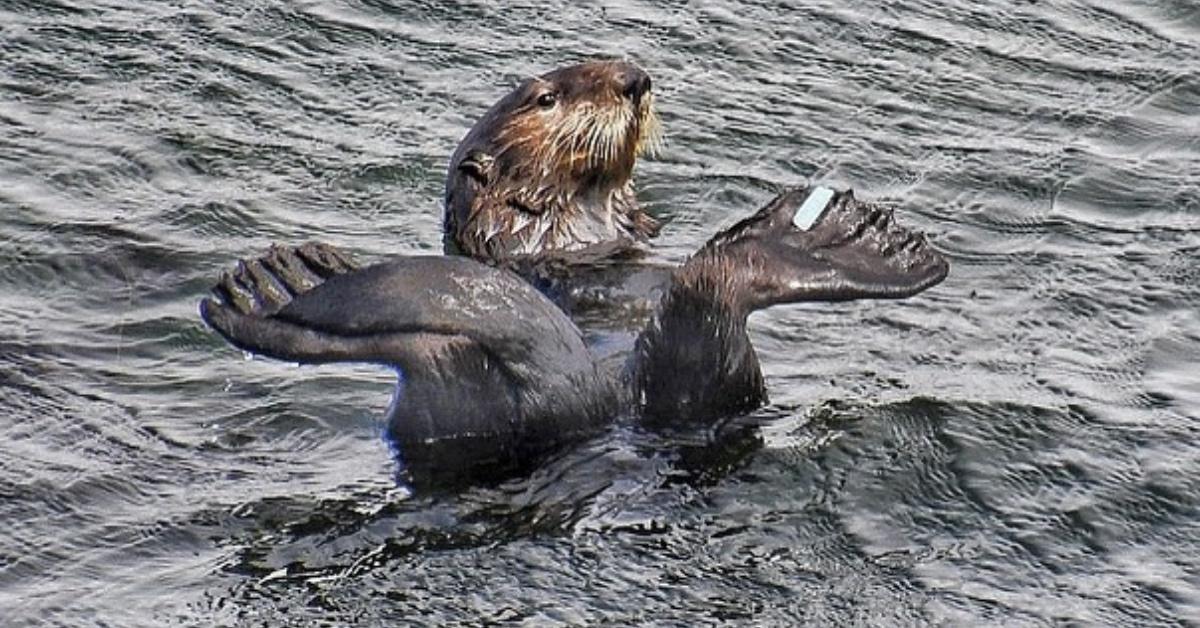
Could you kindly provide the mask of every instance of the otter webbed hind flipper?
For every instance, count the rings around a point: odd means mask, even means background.
[[[262,256],[239,261],[234,270],[223,272],[218,282],[212,289],[214,296],[242,313],[263,316],[273,314],[292,300],[294,296],[308,291],[332,276],[349,272],[359,268],[359,264],[347,253],[333,246],[317,242],[311,242],[295,247],[272,245]]]
[[[949,265],[921,234],[897,225],[890,211],[855,200],[852,193],[799,189],[782,193],[762,209],[715,236],[675,272],[658,312],[639,337],[630,365],[633,395],[648,421],[709,420],[753,409],[766,400],[766,390],[757,357],[745,328],[749,313],[777,304],[808,301],[840,301],[858,299],[894,299],[912,296],[944,280]]]
[[[388,418],[387,433],[409,460],[439,442],[438,451],[445,451],[445,442],[458,442],[475,452],[489,451],[498,461],[532,455],[595,430],[614,415],[617,398],[612,382],[600,375],[578,329],[553,303],[517,276],[463,257],[404,257],[331,276],[321,284],[294,296],[271,314],[240,310],[237,306],[207,298],[201,305],[202,317],[234,346],[263,355],[301,363],[364,362],[393,366],[400,376]]]
[[[789,189],[751,216],[712,238],[689,263],[701,265],[706,257],[729,260],[722,263],[748,275],[742,281],[749,310],[782,303],[805,301],[841,301],[859,299],[896,299],[912,296],[943,281],[950,268],[944,257],[931,247],[925,235],[897,224],[890,209],[857,200],[851,191],[835,192],[825,187]]]

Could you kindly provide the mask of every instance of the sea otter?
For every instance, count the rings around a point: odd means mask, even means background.
[[[233,345],[258,354],[300,363],[371,362],[395,367],[399,379],[387,423],[388,434],[410,464],[425,467],[521,463],[568,440],[596,431],[619,415],[631,415],[653,422],[709,420],[755,408],[767,398],[758,360],[745,328],[749,313],[781,303],[909,297],[942,281],[949,266],[921,235],[896,225],[891,212],[856,200],[851,193],[818,188],[786,191],[751,216],[715,236],[672,273],[657,309],[634,343],[625,366],[615,371],[594,357],[573,321],[548,298],[514,273],[459,256],[401,258],[361,268],[329,247],[274,248],[266,257],[244,263],[218,285],[217,298],[201,302],[201,316]]]
[[[661,137],[650,77],[635,65],[624,61],[598,60],[562,68],[525,81],[490,108],[461,141],[450,160],[445,188],[444,243],[446,252],[491,261],[569,251],[603,244],[609,249],[641,243],[659,232],[659,222],[638,207],[631,178],[637,157],[658,147]]]

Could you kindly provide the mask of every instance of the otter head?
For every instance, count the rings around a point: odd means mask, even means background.
[[[447,178],[444,222],[446,250],[489,260],[570,250],[624,240],[635,242],[656,234],[659,223],[638,208],[630,180],[637,157],[656,149],[661,139],[649,75],[628,62],[592,61],[555,70],[525,81],[498,102],[475,125],[453,154]]]

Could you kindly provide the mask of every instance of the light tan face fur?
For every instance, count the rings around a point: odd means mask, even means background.
[[[559,71],[528,81],[522,88],[523,94],[509,119],[496,135],[497,158],[501,160],[511,152],[520,157],[522,163],[514,167],[544,186],[559,187],[566,191],[584,186],[614,188],[622,186],[630,179],[637,157],[657,152],[662,142],[661,127],[654,106],[653,92],[646,92],[638,100],[623,94],[625,76],[622,69],[632,67],[618,62],[593,62],[570,69],[569,76]]]

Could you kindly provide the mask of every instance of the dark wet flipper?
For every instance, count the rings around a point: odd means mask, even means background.
[[[737,277],[749,310],[787,302],[902,298],[914,295],[942,281],[948,273],[948,264],[920,233],[899,225],[891,209],[858,201],[850,191],[839,192],[819,187],[790,190],[778,196],[755,214],[714,237],[689,263],[697,274],[716,272]]]
[[[250,281],[249,285],[254,293],[259,305],[259,313],[267,315],[275,313],[292,299],[292,295],[282,281],[274,275],[261,259],[253,259],[240,262],[237,268],[248,276]]]
[[[746,328],[747,316],[753,311],[779,304],[809,301],[899,298],[910,296],[943,281],[949,266],[921,234],[898,225],[889,209],[857,201],[851,193],[821,188],[786,191],[749,217],[715,236],[673,276],[658,313],[640,337],[631,364],[634,395],[646,420],[668,424],[684,418],[706,420],[742,413],[763,403],[767,397],[764,380]]]
[[[239,312],[245,314],[253,313],[258,308],[253,292],[240,281],[235,273],[228,271],[223,271],[219,280],[212,290],[219,300],[227,304]]]
[[[847,192],[835,198],[827,211],[814,225],[810,243],[816,256],[829,265],[836,275],[839,288],[831,294],[836,300],[866,298],[904,298],[918,293],[941,282],[948,275],[949,265],[945,258],[932,247],[924,234],[901,225],[896,219],[893,209],[859,201]]]
[[[405,459],[447,464],[447,452],[463,452],[463,442],[480,443],[471,453],[489,460],[527,461],[565,441],[594,433],[615,414],[617,398],[610,379],[602,375],[580,332],[565,314],[519,277],[458,256],[404,257],[335,276],[293,300],[273,316],[247,313],[211,297],[201,301],[199,310],[206,323],[234,346],[256,354],[298,363],[363,362],[394,366],[401,376],[387,420],[387,438],[404,453]],[[448,450],[434,446],[447,440],[455,443]]]
[[[330,245],[312,242],[298,247],[273,245],[261,256],[240,261],[233,270],[224,272],[212,291],[219,301],[228,305],[241,315],[270,316],[278,312],[296,297],[306,293],[325,282],[330,277],[350,272],[360,267],[349,255]]]
[[[309,242],[295,249],[295,253],[302,259],[310,270],[323,278],[346,273],[360,268],[359,264],[348,254],[335,247],[317,242]]]
[[[427,353],[431,345],[430,336],[402,331],[359,335],[347,335],[310,328],[278,317],[244,313],[212,298],[204,298],[200,304],[200,314],[204,321],[235,347],[260,355],[298,363],[315,364],[338,362],[371,362],[405,368],[409,367]],[[460,337],[449,335],[433,336],[435,342],[447,343],[457,341]]]
[[[921,233],[899,225],[891,209],[858,201],[850,191],[836,192],[823,187],[785,191],[747,219],[718,234],[693,257],[684,270],[698,281],[730,282],[748,312],[777,304],[804,301],[837,301],[859,299],[901,299],[923,291],[946,279],[950,266]]]
[[[263,263],[284,286],[291,295],[303,294],[323,282],[324,278],[313,271],[298,255],[295,248],[273,245],[268,252],[262,259]]]
[[[344,361],[370,361],[375,356],[370,345],[372,341],[378,343],[380,339],[347,337],[321,333],[274,317],[243,312],[235,306],[223,304],[211,298],[205,298],[200,305],[200,313],[205,322],[233,345],[244,350],[274,358],[296,362],[313,363]]]

